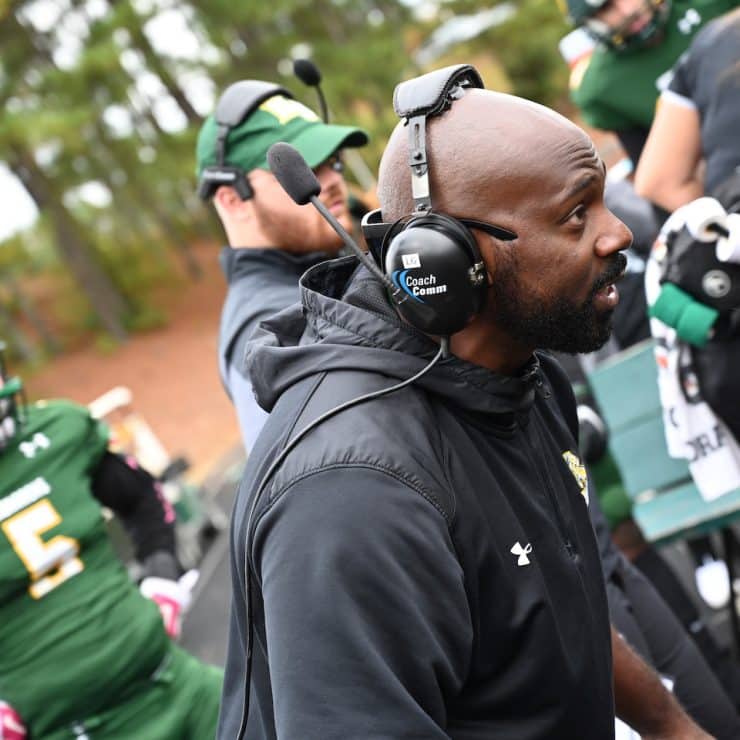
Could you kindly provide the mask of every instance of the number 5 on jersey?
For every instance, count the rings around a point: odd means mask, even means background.
[[[3,522],[1,526],[17,555],[21,559],[29,573],[32,581],[28,591],[34,599],[40,599],[66,580],[79,573],[85,568],[82,562],[77,556],[80,547],[76,539],[58,534],[46,543],[40,535],[61,523],[62,518],[48,499],[43,499]]]

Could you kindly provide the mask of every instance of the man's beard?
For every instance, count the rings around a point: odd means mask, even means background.
[[[329,224],[325,222],[319,222],[318,229],[315,233],[311,231],[311,243],[306,243],[307,235],[304,222],[297,221],[280,213],[276,213],[269,208],[263,206],[254,210],[259,227],[267,237],[269,244],[267,245],[298,253],[323,252],[332,255],[339,251],[343,242]],[[341,223],[347,230],[351,230],[352,223]]]
[[[496,323],[512,337],[524,344],[538,348],[574,354],[594,351],[603,346],[611,335],[613,310],[597,311],[593,300],[597,292],[616,280],[623,272],[627,261],[623,254],[617,253],[601,276],[595,281],[586,299],[579,304],[564,296],[557,296],[548,301],[527,295],[519,282],[516,258],[505,259],[496,271],[493,284]]]

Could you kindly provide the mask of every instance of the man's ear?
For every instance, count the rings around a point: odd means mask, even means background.
[[[479,252],[486,268],[487,284],[489,288],[493,285],[493,276],[495,272],[496,260],[496,240],[489,235],[482,235],[473,231],[478,246]]]
[[[215,207],[221,216],[226,215],[231,219],[244,220],[248,220],[251,214],[251,201],[243,201],[235,189],[229,186],[223,185],[217,189],[213,199]]]

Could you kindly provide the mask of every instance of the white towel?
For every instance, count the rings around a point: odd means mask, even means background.
[[[702,398],[697,378],[692,368],[691,347],[678,338],[676,331],[657,319],[650,318],[651,332],[656,341],[655,354],[658,371],[658,380],[668,452],[672,457],[688,459],[692,477],[704,500],[711,501],[740,487],[740,447],[727,427]],[[669,233],[681,228],[694,216],[690,204],[678,210],[668,219],[654,245],[646,268],[645,281],[648,305],[653,305],[660,292],[661,261],[666,258],[666,240]]]

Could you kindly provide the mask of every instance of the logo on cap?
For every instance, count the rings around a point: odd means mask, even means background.
[[[317,115],[306,106],[295,100],[279,96],[273,96],[262,103],[258,108],[277,118],[280,124],[283,125],[296,118],[300,118],[310,122],[316,122],[320,120]]]

